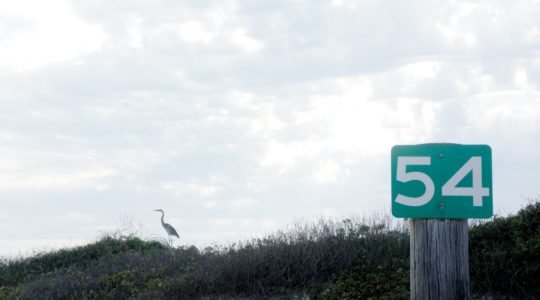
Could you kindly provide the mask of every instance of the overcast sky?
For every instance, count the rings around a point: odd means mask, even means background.
[[[390,152],[392,145],[443,142],[490,145],[493,150],[494,210],[500,215],[512,214],[540,193],[540,1],[363,1],[343,0],[307,1],[107,0],[77,1],[0,0],[0,253],[13,255],[94,241],[100,233],[113,231],[133,223],[142,238],[165,236],[155,209],[160,207],[181,236],[176,245],[226,243],[270,232],[299,220],[310,220],[323,216],[339,218],[381,211],[390,214]]]

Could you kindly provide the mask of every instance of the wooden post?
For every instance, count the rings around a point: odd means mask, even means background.
[[[468,228],[467,219],[411,219],[410,250],[410,299],[470,299],[469,261],[468,256]]]

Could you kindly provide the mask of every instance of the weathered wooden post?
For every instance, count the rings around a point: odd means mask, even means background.
[[[493,214],[492,191],[491,148],[486,145],[432,144],[393,146],[391,155],[392,175],[392,213],[395,217],[410,218],[410,299],[470,299],[470,290],[468,248],[468,218],[489,218]]]
[[[470,288],[468,254],[468,226],[467,219],[411,219],[410,224],[410,295],[410,299],[470,299]]]

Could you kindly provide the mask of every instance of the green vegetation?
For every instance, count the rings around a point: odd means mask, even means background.
[[[409,239],[405,223],[392,224],[392,218],[379,218],[368,222],[364,220],[322,221],[308,225],[297,225],[286,231],[281,231],[261,239],[255,239],[224,247],[218,246],[201,249],[192,246],[171,249],[157,242],[144,241],[134,236],[109,236],[86,246],[40,254],[27,258],[0,260],[0,299],[191,299],[270,298],[299,299],[307,295],[311,299],[407,299],[409,284]],[[475,295],[511,296],[521,298],[539,298],[540,292],[537,282],[540,278],[540,203],[528,205],[515,216],[499,218],[472,226],[470,232],[470,255],[472,286]]]
[[[476,294],[484,294],[506,296],[511,295],[520,299],[527,298],[540,299],[540,202],[536,202],[519,211],[517,215],[504,218],[495,216],[492,221],[473,227],[470,231],[470,271],[473,290]]]

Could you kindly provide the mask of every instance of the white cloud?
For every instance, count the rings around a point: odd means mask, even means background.
[[[342,166],[338,165],[335,161],[331,160],[324,161],[320,161],[315,165],[314,170],[312,177],[315,183],[320,184],[333,184],[337,183],[341,180],[346,176],[350,175],[350,170],[346,169]]]
[[[212,197],[219,191],[219,187],[214,186],[210,185],[199,184],[195,183],[178,181],[179,182],[167,182],[162,184],[161,187],[167,190],[171,190],[175,193],[179,195],[190,195],[200,197],[206,197],[204,198]],[[214,206],[213,204],[209,206]]]
[[[241,197],[234,200],[232,200],[231,205],[232,207],[239,208],[249,206],[253,206],[257,201],[256,199],[249,197]]]
[[[87,214],[79,212],[77,212],[71,211],[73,212],[68,212],[64,214],[63,218],[68,221],[83,223],[94,223],[96,219],[96,216],[92,214]]]
[[[36,175],[28,175],[22,174],[14,176],[5,176],[0,177],[0,188],[5,189],[80,189],[80,188],[89,186],[99,189],[103,186],[97,182],[111,176],[114,173],[108,169],[98,170],[87,170],[78,172],[63,174],[55,172],[42,171]]]
[[[266,150],[266,152],[261,161],[261,166],[278,166],[281,173],[288,171],[296,165],[300,160],[313,158],[315,156],[322,150],[319,142],[307,140],[305,141],[281,142],[275,140],[270,142]]]
[[[43,224],[40,234],[73,234],[57,229],[52,216],[62,216],[81,235],[92,237],[92,229],[107,228],[122,211],[144,219],[162,233],[152,209],[161,206],[182,229],[186,243],[230,239],[273,228],[297,216],[337,215],[353,211],[367,211],[388,206],[388,153],[392,145],[443,141],[493,144],[498,173],[527,174],[512,181],[497,179],[497,189],[506,199],[497,204],[511,211],[519,207],[514,195],[538,193],[532,172],[535,160],[511,163],[501,157],[529,157],[538,152],[540,108],[537,104],[540,65],[537,53],[540,6],[535,2],[377,1],[225,1],[210,3],[203,1],[140,1],[129,3],[118,0],[32,2],[27,0],[0,4],[0,196],[4,211],[16,211],[21,203],[32,203]],[[14,224],[23,223],[10,212],[2,217]],[[18,228],[22,235],[31,234],[31,229]],[[99,207],[106,204],[110,209],[103,213]],[[0,228],[4,237],[8,229]]]
[[[232,42],[242,50],[249,53],[260,51],[264,47],[264,43],[258,40],[253,38],[248,35],[246,29],[237,29],[231,34],[230,38]]]
[[[400,91],[401,93],[406,94],[413,92],[417,89],[418,83],[424,80],[429,79],[436,77],[440,69],[441,63],[434,61],[421,61],[408,64],[402,67],[398,68],[397,72],[402,79],[403,77],[404,83]]]
[[[215,37],[215,33],[214,33],[209,29],[203,23],[195,21],[190,21],[185,23],[178,26],[178,30],[181,38],[189,42],[202,42],[207,44]]]
[[[5,33],[0,31],[3,40],[0,46],[0,68],[6,68],[21,71],[30,70],[50,64],[77,58],[81,55],[95,52],[101,48],[105,37],[104,33],[99,26],[86,23],[77,17],[74,13],[69,2],[65,0],[57,0],[45,2],[30,0],[12,2],[10,1],[0,3],[0,10],[3,14],[27,23],[16,35],[9,35],[9,24]]]
[[[517,89],[525,89],[534,90],[534,86],[530,81],[528,77],[527,71],[523,68],[519,68],[515,71],[514,78],[514,83]]]
[[[540,128],[540,102],[538,99],[540,96],[539,92],[502,91],[488,94],[481,94],[469,100],[466,105],[467,117],[471,125],[477,128],[483,128],[490,131],[495,131],[506,136],[526,136],[537,133]],[[519,131],[515,130],[519,127]]]

